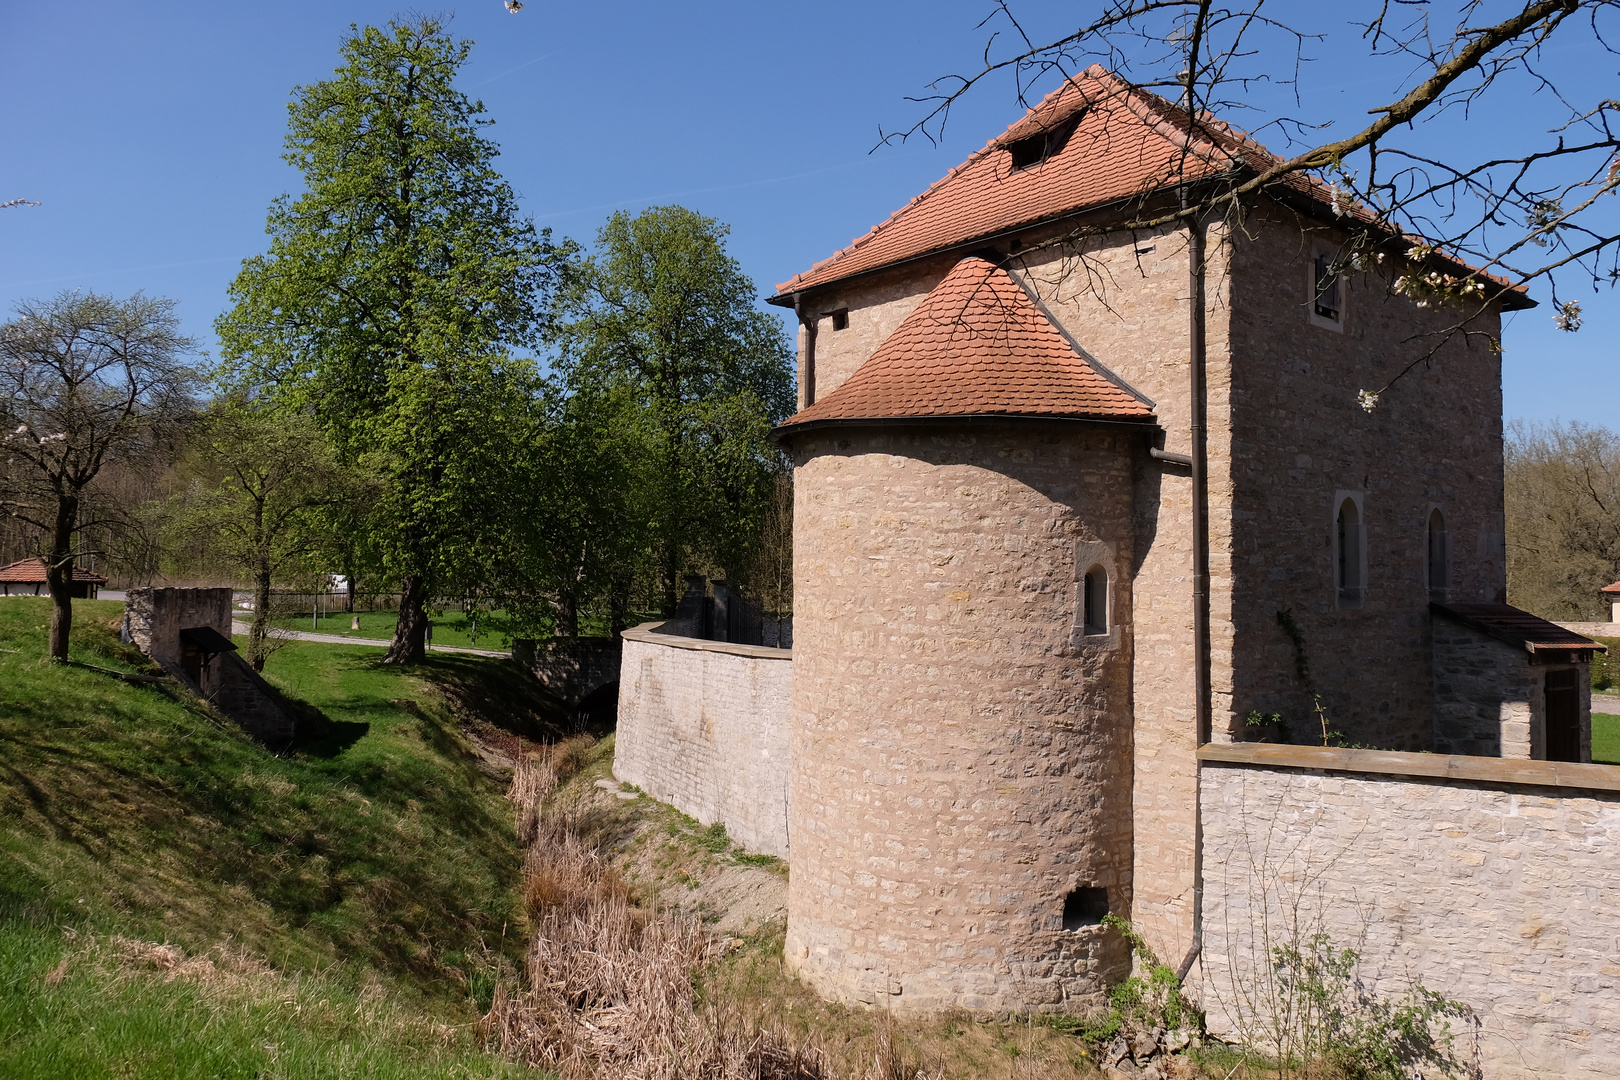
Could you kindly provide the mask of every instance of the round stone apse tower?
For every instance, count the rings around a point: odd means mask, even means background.
[[[1085,357],[1010,274],[983,259],[963,259],[853,376],[780,429],[796,463],[792,851],[786,955],[789,967],[827,997],[906,1010],[1072,1011],[1100,1004],[1109,986],[1129,973],[1128,948],[1101,916],[1129,913],[1132,865],[1130,660],[1133,471],[1154,422],[1151,405]]]

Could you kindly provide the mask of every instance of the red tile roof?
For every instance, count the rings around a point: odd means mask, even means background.
[[[794,293],[880,267],[1082,210],[1105,206],[1185,182],[1228,173],[1263,170],[1283,160],[1244,133],[1206,113],[1194,132],[1185,110],[1094,65],[1047,96],[1006,131],[884,221],[828,259],[778,285],[777,303]],[[1347,214],[1368,224],[1378,220],[1370,209],[1356,202],[1336,201],[1334,189],[1316,178],[1296,173],[1278,182],[1331,215]],[[1046,161],[1015,172],[1008,144],[1044,131],[1060,136],[1073,125],[1072,132]],[[1533,306],[1526,296],[1517,296],[1515,306]]]
[[[45,565],[37,559],[23,559],[0,568],[0,582],[9,583],[44,583],[46,579]],[[73,581],[104,584],[107,580],[104,576],[75,566],[73,573]]]
[[[1546,651],[1606,651],[1604,646],[1586,637],[1510,605],[1497,603],[1465,604],[1450,604],[1432,603],[1432,609],[1460,623],[1512,644],[1521,644],[1531,653]]]
[[[1127,422],[1153,423],[1153,406],[1078,350],[1008,272],[979,257],[961,260],[875,353],[837,389],[789,419],[783,427],[828,420],[998,415],[1102,419]]]
[[[1620,594],[1620,582],[1617,582],[1604,587],[1599,591],[1606,593]]]

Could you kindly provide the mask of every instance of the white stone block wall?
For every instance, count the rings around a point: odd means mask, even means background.
[[[788,780],[793,665],[791,651],[702,640],[652,632],[660,624],[650,623],[623,633],[614,775],[704,823],[724,822],[729,836],[749,852],[789,857]]]
[[[1230,1035],[1241,1027],[1254,987],[1263,986],[1269,948],[1325,931],[1337,947],[1359,950],[1362,976],[1380,994],[1398,994],[1416,982],[1472,1006],[1478,1026],[1457,1042],[1465,1057],[1476,1054],[1486,1078],[1620,1077],[1620,769],[1607,766],[1275,747],[1263,751],[1274,756],[1339,754],[1362,769],[1383,767],[1430,772],[1430,777],[1206,761],[1201,771],[1205,892],[1200,990],[1212,1030]]]

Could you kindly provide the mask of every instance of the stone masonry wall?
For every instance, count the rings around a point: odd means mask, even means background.
[[[1192,597],[1192,487],[1189,469],[1142,455],[1134,476],[1136,546],[1133,591],[1134,824],[1133,923],[1159,955],[1179,961],[1192,941],[1193,925],[1196,776],[1195,696]],[[1168,452],[1191,452],[1188,238],[1186,229],[1165,229],[1155,233],[1093,238],[1082,253],[1043,254],[1039,261],[1025,260],[1025,277],[1084,348],[1154,403]],[[1221,710],[1232,654],[1230,627],[1232,522],[1229,506],[1231,459],[1228,251],[1220,225],[1206,227],[1205,314],[1211,652],[1215,709]]]
[[[706,824],[724,822],[729,836],[750,852],[789,857],[788,781],[793,655],[789,650],[706,641],[650,632],[660,624],[650,623],[624,632],[613,774]]]
[[[1229,668],[1229,704],[1215,731],[1241,739],[1243,718],[1252,710],[1283,713],[1298,728],[1312,723],[1312,701],[1295,673],[1293,647],[1275,615],[1287,608],[1304,637],[1311,674],[1334,724],[1354,741],[1400,750],[1429,750],[1433,727],[1427,536],[1431,509],[1441,509],[1450,539],[1449,601],[1500,601],[1505,590],[1500,356],[1485,339],[1500,330],[1495,312],[1475,318],[1465,334],[1443,335],[1464,314],[1447,306],[1423,308],[1390,290],[1387,271],[1352,272],[1341,281],[1343,320],[1336,330],[1311,317],[1313,255],[1338,256],[1342,235],[1273,206],[1261,206],[1246,219],[1232,255],[1232,509],[1235,533],[1231,640],[1240,662]],[[1335,495],[1342,491],[1362,494],[1367,580],[1359,608],[1339,604],[1334,561]],[[1358,404],[1358,391],[1379,389],[1430,349],[1435,354],[1388,389],[1369,413]]]
[[[1135,508],[1132,589],[1134,751],[1137,759],[1133,789],[1137,842],[1133,875],[1133,921],[1162,955],[1182,956],[1192,937],[1195,763],[1191,581],[1191,484],[1188,469],[1140,454],[1130,482]],[[1092,238],[1079,253],[1068,247],[1037,248],[1058,226],[1029,231],[1011,266],[1092,356],[1154,402],[1168,452],[1190,451],[1188,234],[1176,229]],[[1218,674],[1231,663],[1231,515],[1227,509],[1230,471],[1229,255],[1221,226],[1209,226],[1207,234],[1206,323],[1210,492],[1212,645],[1218,693],[1228,701],[1230,680]],[[947,256],[831,286],[806,300],[817,312],[848,308],[849,328],[833,332],[830,318],[820,320],[816,351],[816,394],[822,398],[857,369],[949,270],[956,260]]]
[[[977,425],[848,429],[796,438],[793,851],[786,961],[825,996],[912,1011],[938,1008],[1080,1010],[1096,1004],[1129,962],[1116,937],[1099,926],[1063,929],[1064,898],[1076,887],[1105,889],[1111,911],[1131,910],[1130,568],[1134,563],[1131,481],[1135,458],[1146,454],[1140,433],[1098,427],[987,422]],[[1080,576],[1100,561],[1110,569],[1112,632],[1090,637],[1077,632]]]
[[[1326,932],[1336,947],[1356,948],[1362,958],[1359,974],[1381,995],[1398,995],[1417,981],[1474,1009],[1478,1036],[1464,1022],[1457,1048],[1465,1059],[1476,1056],[1487,1080],[1596,1080],[1620,1075],[1620,833],[1620,770],[1607,766],[1266,747],[1279,755],[1340,755],[1358,771],[1208,763],[1201,772],[1206,868],[1202,998],[1212,1031],[1231,1034],[1253,1016],[1271,948]],[[1392,775],[1407,769],[1452,773],[1450,778]]]
[[[1545,758],[1544,728],[1534,721],[1545,716],[1542,670],[1532,666],[1528,652],[1442,617],[1433,622],[1434,749],[1441,753],[1491,757]]]

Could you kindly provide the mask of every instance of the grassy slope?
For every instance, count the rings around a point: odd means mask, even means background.
[[[279,756],[251,742],[204,706],[169,687],[132,685],[100,673],[42,662],[47,601],[15,597],[0,602],[0,1074],[8,1076],[332,1075],[375,1076],[447,1075],[458,1063],[488,1076],[496,1065],[446,1023],[466,1025],[497,971],[518,954],[523,939],[515,847],[498,775],[472,751],[447,701],[423,675],[378,667],[374,649],[291,645],[274,656],[266,676],[321,708],[336,722],[331,741]],[[192,954],[220,946],[274,965],[223,998],[210,983],[169,982],[105,955],[111,933],[176,943]],[[123,671],[146,669],[145,660],[116,640],[119,603],[79,602],[73,659]],[[472,658],[461,658],[445,672],[453,687],[475,682]],[[496,683],[507,669],[487,660]]]

